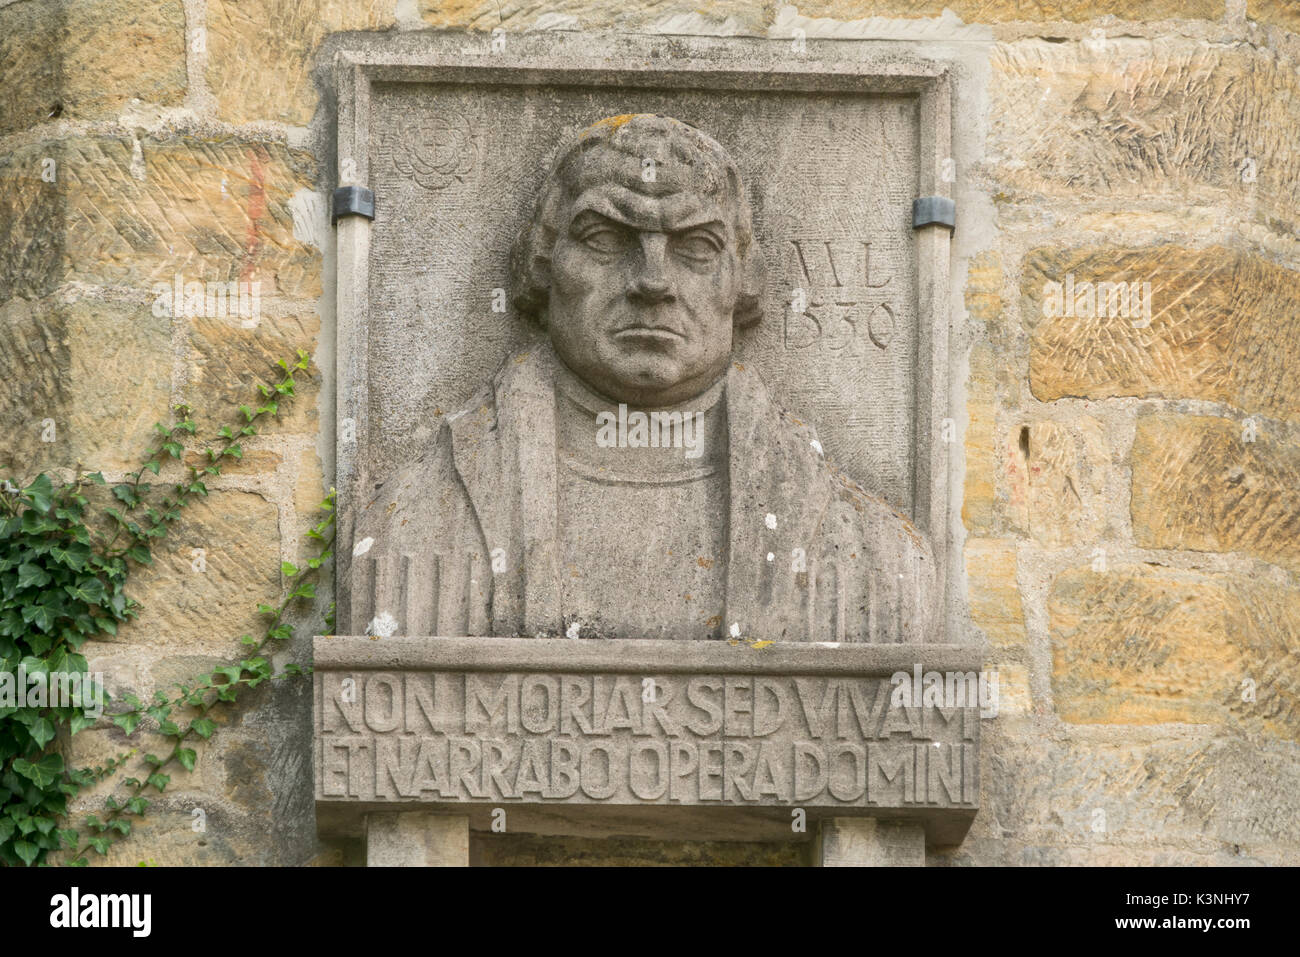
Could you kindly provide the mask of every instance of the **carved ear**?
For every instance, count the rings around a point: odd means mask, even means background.
[[[766,275],[766,265],[762,250],[758,243],[751,238],[741,261],[741,288],[733,313],[734,327],[738,330],[753,326],[761,320],[763,313],[763,297]]]
[[[510,258],[511,300],[517,310],[545,327],[545,312],[549,294],[552,237],[547,237],[550,232],[542,223],[534,221],[518,238],[512,249]]]

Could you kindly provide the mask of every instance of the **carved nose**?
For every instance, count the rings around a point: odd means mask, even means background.
[[[642,234],[641,255],[627,286],[627,295],[632,300],[645,303],[657,303],[673,299],[665,262],[667,237],[662,234]]]

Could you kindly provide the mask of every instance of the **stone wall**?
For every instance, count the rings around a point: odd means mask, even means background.
[[[469,30],[560,30],[790,37],[950,36],[980,57],[988,115],[958,119],[981,137],[978,161],[957,170],[961,212],[980,225],[959,233],[954,278],[964,292],[965,314],[954,316],[963,564],[962,607],[1001,674],[1002,715],[985,725],[982,809],[964,845],[932,854],[938,863],[1300,863],[1300,846],[1300,416],[1300,9],[1290,0],[829,0],[809,4],[490,0],[0,0],[0,463],[24,471],[99,468],[112,480],[131,467],[171,403],[189,402],[203,423],[222,423],[276,358],[306,347],[318,359],[291,412],[259,438],[161,545],[156,566],[133,580],[144,614],[117,638],[86,649],[112,690],[147,694],[236,653],[257,604],[278,595],[280,560],[296,560],[332,471],[332,236],[327,215],[330,110],[316,54],[337,31]],[[307,682],[259,689],[225,718],[191,776],[178,775],[136,836],[113,850],[117,863],[345,863],[357,849],[318,842],[312,816]],[[474,858],[491,863],[795,863],[791,848],[514,839],[505,835],[477,842]],[[182,279],[260,282],[259,320],[155,315],[153,284]],[[1150,281],[1151,321],[1045,314],[1045,286],[1071,275],[1079,282]],[[74,741],[79,764],[124,750],[117,730],[88,730]],[[196,806],[208,816],[205,832],[191,829]]]

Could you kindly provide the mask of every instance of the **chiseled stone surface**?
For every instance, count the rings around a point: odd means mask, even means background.
[[[534,3],[497,7],[489,0],[418,0],[419,14],[424,23],[433,28],[463,28],[486,32],[500,27],[508,31],[535,30],[617,30],[652,33],[693,32],[690,27],[703,28],[710,32],[762,35],[778,4],[773,0],[722,0],[704,7],[681,0],[653,3],[621,3],[616,0],[559,0],[553,3]]]
[[[22,217],[9,254],[18,256],[8,280],[17,294],[43,293],[68,280],[131,288],[152,296],[154,283],[173,283],[178,272],[184,281],[259,281],[262,301],[278,294],[314,299],[320,292],[320,252],[296,236],[292,197],[311,185],[312,159],[279,144],[177,136],[164,139],[140,138],[138,155],[129,139],[78,138],[62,141],[51,154],[59,164],[56,184],[40,183],[42,148],[26,146],[7,166],[30,194],[15,201]],[[49,215],[61,216],[65,229],[49,221]]]
[[[0,7],[0,75],[6,79],[0,90],[0,136],[57,118],[89,120],[115,116],[133,99],[160,106],[177,106],[182,102],[187,86],[185,46],[185,15],[182,0],[51,0],[47,2],[17,2]]]
[[[1300,10],[1289,0],[1246,0],[1246,16],[1251,20],[1264,24],[1275,25],[1294,34],[1300,34]]]
[[[1241,851],[1239,863],[1261,858],[1279,845],[1294,851],[1300,840],[1300,823],[1290,811],[1300,779],[1295,742],[1260,741],[1227,733],[1207,740],[1166,740],[1132,737],[1124,742],[1099,742],[1076,738],[1029,736],[1013,738],[1000,735],[990,751],[987,816],[981,813],[963,850],[991,863],[1030,864],[1090,858],[1120,847],[1164,851],[1166,863],[1195,860],[1194,854]]]
[[[216,100],[218,116],[226,121],[241,123],[271,120],[297,126],[306,126],[316,109],[318,94],[311,77],[312,60],[323,38],[334,31],[382,30],[393,26],[394,1],[374,0],[209,0],[207,8],[208,53],[205,77]]]
[[[1211,552],[1240,552],[1295,570],[1300,568],[1300,537],[1296,529],[1300,508],[1300,450],[1295,442],[1271,433],[1266,425],[1205,416],[1156,414],[1139,416],[1130,458],[1133,476],[1131,506],[1134,540],[1143,547]]]
[[[720,32],[760,33],[791,6],[779,0],[729,0],[702,8],[685,3],[619,4],[610,0],[568,0],[555,4],[497,8],[485,0],[420,1],[423,20],[434,27],[466,27],[484,31],[500,25],[509,30],[530,28],[575,29],[628,28],[672,32],[672,27],[705,23]],[[1129,20],[1189,19],[1220,20],[1225,12],[1221,0],[975,0],[880,0],[867,5],[857,0],[816,0],[796,7],[804,17],[853,22],[869,17],[897,19],[938,19],[948,11],[966,23],[1043,22],[1086,22],[1107,17]]]
[[[0,467],[12,467],[20,476],[31,477],[44,468],[84,466],[93,471],[134,468],[153,440],[152,425],[169,419],[172,362],[169,318],[153,316],[148,306],[84,300],[66,304],[53,296],[34,301],[12,299],[0,306],[0,394],[0,424],[5,434],[0,447]]]
[[[1300,272],[1241,251],[1214,246],[1196,250],[1173,244],[1133,249],[1106,246],[1062,249],[1038,248],[1026,254],[1021,273],[1022,313],[1030,338],[1030,379],[1035,397],[1047,401],[1071,395],[1097,399],[1119,396],[1194,398],[1227,403],[1244,411],[1290,421],[1300,418],[1300,368],[1295,361],[1295,343],[1300,337]],[[1125,316],[1123,293],[1111,291],[1123,283],[1132,291],[1134,282],[1150,290],[1129,298]],[[1062,316],[1066,289],[1074,289],[1075,307]],[[1111,284],[1099,299],[1095,288],[1102,283]],[[1133,315],[1137,297],[1143,301],[1141,315]]]
[[[1082,416],[1074,427],[1054,420],[1031,421],[1005,436],[1003,442],[1004,461],[1015,465],[1008,468],[1007,479],[1009,490],[1008,517],[1018,530],[1045,546],[1056,547],[1095,540],[1104,525],[1103,491],[1109,455],[1094,424]]]
[[[1300,598],[1293,590],[1229,575],[1125,564],[1100,572],[1086,566],[1067,570],[1053,581],[1049,602],[1055,707],[1062,719],[1070,723],[1143,725],[1170,722],[1219,725],[1227,723],[1300,742],[1300,658],[1295,651],[1300,633]]]
[[[1300,149],[1291,133],[1300,114],[1300,79],[1284,60],[1247,46],[1215,47],[1173,35],[1152,39],[1110,38],[1103,46],[1030,39],[998,46],[992,58],[990,154],[995,158],[990,172],[1018,200],[1040,194],[1078,201],[1107,199],[1146,204],[1157,198],[1181,205],[1236,203],[1259,211],[1262,221],[1275,216],[1292,229],[1300,212]]]
[[[210,425],[213,433],[223,424],[241,420],[240,404],[258,408],[265,400],[256,385],[277,383],[284,374],[277,361],[295,362],[298,348],[315,355],[319,352],[320,318],[306,305],[293,316],[263,315],[250,330],[237,318],[197,318],[185,320],[188,327],[187,353],[189,380],[183,391],[186,401],[196,409],[197,421]],[[295,372],[295,398],[280,402],[283,409],[275,417],[265,416],[258,421],[259,434],[315,433],[320,426],[317,399],[321,385],[321,370],[313,363],[306,372]]]
[[[134,572],[130,594],[141,602],[140,616],[130,629],[137,639],[151,642],[159,650],[228,654],[239,647],[240,634],[260,635],[266,620],[255,613],[258,603],[272,604],[280,593],[279,526],[276,506],[255,493],[212,489],[207,497],[194,500],[154,551],[154,566]]]
[[[0,158],[0,223],[5,223],[6,239],[0,246],[0,303],[16,296],[32,299],[48,294],[57,286],[63,251],[65,226],[63,192],[57,182],[57,172],[65,152],[63,142],[40,142],[16,149]],[[43,181],[42,174],[48,176],[52,164],[56,182]]]
[[[1110,17],[1120,20],[1200,19],[1220,20],[1224,13],[1223,4],[1217,0],[883,0],[867,7],[854,0],[816,0],[799,8],[800,12],[811,17],[830,17],[846,20],[867,16],[909,18],[936,18],[949,11],[967,23],[992,23],[1026,21],[1051,22],[1055,21],[1084,22]]]

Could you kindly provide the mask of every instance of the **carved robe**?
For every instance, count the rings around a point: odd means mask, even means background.
[[[463,413],[447,418],[426,455],[399,470],[359,506],[350,576],[350,633],[384,632],[411,635],[561,636],[566,633],[561,574],[562,530],[557,527],[556,384],[558,360],[548,345],[539,344],[508,359]],[[935,563],[925,539],[910,522],[827,463],[812,428],[774,405],[758,376],[734,363],[725,376],[726,473],[725,554],[718,570],[723,605],[717,636],[786,641],[915,642],[935,640]],[[635,522],[657,518],[633,515],[628,533],[636,536]],[[606,637],[679,637],[675,635],[621,634]],[[590,561],[602,561],[597,547]]]

